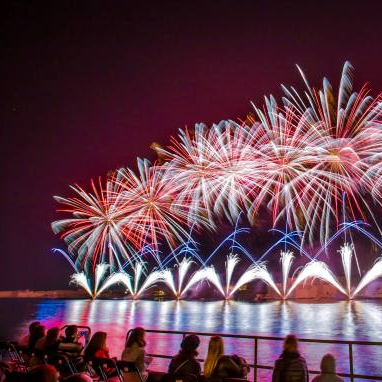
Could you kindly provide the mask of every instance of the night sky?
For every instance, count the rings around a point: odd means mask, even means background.
[[[36,288],[66,288],[71,269],[64,259],[51,253],[51,247],[65,248],[64,243],[51,232],[50,223],[59,217],[52,195],[70,195],[68,184],[78,183],[88,187],[89,180],[121,166],[135,166],[136,156],[154,159],[155,155],[149,147],[153,140],[165,144],[178,129],[199,122],[211,123],[226,119],[242,118],[251,111],[250,100],[260,104],[263,94],[281,95],[279,83],[292,84],[303,88],[294,64],[302,65],[312,84],[317,86],[325,74],[336,86],[344,60],[349,59],[356,68],[356,86],[368,80],[375,93],[382,90],[381,6],[376,2],[322,1],[318,2],[270,1],[107,1],[10,1],[2,1],[0,13],[1,131],[0,289]]]

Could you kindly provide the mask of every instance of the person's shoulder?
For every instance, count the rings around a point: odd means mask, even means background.
[[[301,362],[305,364],[306,364],[306,360],[304,356],[299,353],[299,357],[298,358],[300,361]]]
[[[275,367],[277,367],[283,365],[285,363],[285,359],[282,354],[276,359],[275,363]]]
[[[316,375],[312,380],[311,382],[321,382],[322,378],[322,376],[320,375]]]

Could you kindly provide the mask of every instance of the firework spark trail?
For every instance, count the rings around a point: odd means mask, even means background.
[[[310,278],[317,279],[317,278],[325,281],[329,283],[337,289],[343,294],[347,295],[347,293],[340,284],[335,276],[330,270],[326,264],[320,261],[311,261],[303,267],[301,272],[298,275],[290,288],[287,293],[285,297],[288,297],[299,284],[305,281]]]
[[[236,238],[237,235],[243,233],[247,233],[250,231],[246,228],[239,228],[235,227],[234,231],[221,241],[206,259],[206,260],[201,263],[206,266],[207,266],[210,261],[227,243],[231,242],[231,247],[230,245],[231,252],[235,250],[238,250],[248,258],[251,262],[255,262],[255,260],[252,256],[239,242]]]
[[[184,257],[182,261],[178,264],[178,287],[177,291],[176,293],[178,297],[179,295],[180,297],[183,285],[183,284],[185,277],[189,270],[191,265],[193,262],[191,259]]]
[[[97,292],[96,297],[102,293],[105,290],[113,286],[118,284],[122,284],[127,288],[131,295],[134,295],[134,293],[131,282],[131,276],[124,272],[117,272],[112,274],[105,280],[105,281]]]
[[[138,159],[138,174],[129,169],[120,169],[118,172],[118,182],[122,190],[121,197],[125,203],[125,216],[122,222],[124,235],[138,248],[145,244],[150,239],[150,244],[157,248],[159,240],[163,238],[172,248],[176,241],[182,241],[186,238],[188,234],[184,227],[186,222],[190,218],[189,205],[175,200],[177,187],[175,184],[175,179],[164,181],[163,178],[164,170],[158,166],[150,167],[150,161]],[[206,224],[206,220],[202,216],[196,215],[192,215],[194,223]]]
[[[71,257],[64,251],[58,248],[53,248],[52,251],[54,253],[58,253],[62,255],[70,264],[76,273],[80,273],[79,269],[73,261]]]
[[[227,256],[226,265],[226,284],[225,297],[229,297],[229,292],[230,290],[232,277],[234,270],[239,262],[240,261],[238,256],[231,254]]]
[[[248,194],[253,182],[256,182],[256,162],[252,146],[252,139],[251,128],[245,128],[233,122],[223,121],[209,128],[203,124],[196,124],[194,131],[180,129],[179,140],[172,138],[169,149],[162,149],[162,153],[168,161],[166,174],[167,178],[176,178],[180,186],[176,200],[189,203],[192,213],[198,215],[206,213],[212,225],[215,216],[226,216],[230,221],[235,221],[245,206],[249,204]]]
[[[89,295],[89,296],[93,298],[93,295],[89,281],[89,280],[83,271],[79,273],[74,273],[70,278],[70,283],[72,283],[83,288]]]
[[[71,198],[54,197],[56,200],[66,208],[59,210],[72,214],[73,218],[56,221],[52,223],[52,228],[55,233],[62,232],[62,236],[68,244],[69,253],[73,254],[76,258],[75,263],[77,267],[87,270],[92,267],[93,271],[98,263],[106,262],[110,265],[112,269],[119,263],[110,247],[115,246],[123,259],[128,260],[129,256],[128,249],[124,243],[125,239],[120,228],[120,222],[125,213],[124,206],[119,196],[119,189],[112,181],[108,180],[104,188],[101,181],[100,179],[97,186],[96,182],[91,181],[91,186],[92,192],[88,193],[78,186],[71,186],[72,190],[79,196]]]
[[[95,271],[95,277],[94,290],[94,294],[96,295],[98,294],[98,290],[100,283],[104,277],[109,266],[108,264],[100,263],[101,264],[97,264]]]
[[[190,289],[197,284],[206,279],[206,268],[202,268],[193,273],[188,282],[179,295],[179,297],[181,297]]]
[[[289,275],[292,263],[293,263],[294,257],[292,252],[290,251],[282,251],[281,253],[280,260],[282,265],[283,289],[283,294],[284,298],[286,296],[288,280]]]
[[[348,296],[350,297],[351,293],[351,263],[353,255],[354,246],[351,244],[345,243],[340,249],[338,252],[340,253],[344,271]]]
[[[205,268],[205,279],[212,283],[217,289],[221,294],[223,296],[225,296],[225,293],[219,277],[215,270],[214,266],[210,266]]]
[[[353,298],[364,288],[373,281],[380,277],[382,277],[382,258],[378,258],[371,269],[365,274],[356,288],[353,293],[352,298]]]
[[[281,294],[271,275],[266,268],[264,264],[254,264],[249,267],[241,276],[230,292],[229,297],[233,296],[233,294],[243,286],[257,279],[264,281],[268,285],[275,290],[277,294],[281,296]]]
[[[133,294],[134,296],[137,295],[138,291],[139,282],[143,273],[144,268],[144,264],[142,262],[138,261],[135,263],[134,270],[134,285]]]
[[[147,276],[142,285],[139,289],[137,293],[134,294],[134,298],[137,298],[143,293],[151,287],[160,282],[163,281],[163,272],[161,271],[153,271]]]
[[[176,296],[178,295],[175,284],[173,275],[171,271],[172,270],[166,269],[161,271],[161,279],[171,290],[174,294]]]

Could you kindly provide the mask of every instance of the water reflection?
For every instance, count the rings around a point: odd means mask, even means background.
[[[282,336],[294,331],[299,337],[314,338],[362,339],[382,342],[382,332],[379,327],[382,320],[382,303],[377,301],[361,301],[315,302],[278,301],[258,303],[254,304],[250,303],[230,301],[207,302],[173,301],[156,302],[152,301],[106,300],[0,300],[0,310],[12,309],[20,312],[20,316],[24,315],[21,325],[16,321],[14,327],[6,328],[8,337],[17,337],[26,330],[29,322],[36,319],[42,321],[47,327],[58,326],[68,323],[76,323],[90,326],[93,332],[100,330],[108,332],[108,340],[111,354],[119,356],[122,350],[127,330],[138,325],[146,328],[155,329],[234,333]],[[323,353],[330,351],[338,355],[340,371],[348,371],[347,347],[336,345],[317,345],[303,344],[302,348],[310,367],[318,368],[320,359]],[[358,346],[354,350],[357,372],[371,372],[382,375],[380,361],[382,354],[380,347],[368,348]],[[166,342],[163,335],[149,334],[149,351],[173,354],[177,351],[182,336],[166,337]],[[249,340],[226,340],[226,352],[239,353],[251,362],[253,355],[253,343]],[[280,343],[264,340],[260,345],[260,361],[272,364],[281,349]],[[202,338],[200,355],[205,356],[208,338]],[[163,363],[156,366],[164,367]]]

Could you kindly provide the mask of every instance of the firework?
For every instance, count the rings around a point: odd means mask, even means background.
[[[75,273],[71,276],[70,281],[70,283],[74,284],[84,289],[89,295],[89,296],[93,298],[93,294],[91,288],[89,280],[83,271],[78,273]]]
[[[131,284],[131,276],[124,272],[115,272],[117,273],[112,273],[105,281],[101,287],[96,293],[96,296],[100,295],[103,291],[115,285],[121,284],[124,285],[131,294],[131,295],[135,295]]]
[[[176,178],[179,186],[176,200],[181,203],[187,203],[194,214],[200,215],[207,214],[209,221],[213,221],[215,216],[225,216],[232,221],[236,220],[243,208],[250,204],[249,196],[252,185],[256,180],[256,160],[252,146],[253,135],[250,130],[231,122],[222,121],[222,122],[209,128],[203,124],[197,124],[192,132],[190,130],[180,131],[179,140],[173,139],[170,147],[166,150],[162,149],[162,153],[168,161],[165,175],[167,179]]]
[[[120,169],[118,172],[118,183],[121,188],[120,198],[124,200],[125,216],[122,223],[124,235],[138,248],[148,242],[157,249],[158,243],[163,238],[171,247],[178,241],[182,241],[187,237],[188,233],[185,229],[185,224],[190,217],[189,206],[185,203],[175,200],[176,185],[174,185],[175,179],[165,181],[163,177],[163,169],[156,167],[150,167],[150,162],[138,159],[138,175],[129,169]],[[201,223],[205,221],[201,216],[194,215],[194,223]]]
[[[229,297],[233,296],[235,292],[245,285],[257,279],[259,279],[263,281],[276,291],[280,295],[281,295],[279,290],[275,283],[274,283],[273,279],[271,275],[263,264],[254,264],[249,267],[240,277],[237,282],[232,289],[229,295]]]
[[[301,195],[304,200],[302,210],[308,229],[308,237],[312,240],[315,226],[319,228],[321,240],[325,241],[332,226],[338,227],[340,221],[341,209],[345,208],[351,218],[355,219],[357,215],[363,219],[369,217],[375,221],[370,204],[365,195],[375,190],[373,179],[368,170],[372,164],[374,173],[378,173],[381,168],[380,154],[382,147],[382,105],[380,96],[374,99],[370,95],[370,91],[364,85],[359,92],[353,92],[352,84],[354,71],[350,63],[346,62],[344,66],[338,92],[337,98],[328,80],[324,77],[322,90],[317,91],[310,86],[303,72],[299,69],[308,90],[302,96],[293,88],[283,87],[286,95],[284,102],[287,109],[291,109],[297,117],[299,122],[303,120],[304,125],[309,127],[309,132],[314,139],[307,149],[300,154],[311,159],[307,161],[306,171],[309,175],[310,180]],[[377,202],[381,201],[380,194],[376,191],[374,195]],[[344,194],[347,194],[346,205],[342,203]],[[293,208],[293,201],[286,209]]]
[[[187,259],[185,256],[182,261],[178,264],[178,283],[177,296],[180,296],[181,294],[183,284],[185,277],[188,272],[190,267],[193,262],[191,259]]]
[[[164,271],[163,269],[161,276],[161,280],[168,286],[175,296],[178,296],[178,292],[176,288],[174,278],[172,273],[170,269],[165,269]]]
[[[330,270],[326,264],[320,261],[312,261],[305,265],[302,270],[295,279],[292,285],[288,291],[285,297],[288,297],[295,288],[301,283],[305,281],[310,278],[315,279],[320,279],[326,281],[337,289],[343,294],[347,295],[346,291],[343,288],[335,276]]]
[[[95,271],[95,281],[94,292],[96,295],[101,281],[104,277],[106,273],[109,266],[106,264],[104,264],[100,263],[102,264],[97,264]]]
[[[139,289],[134,295],[135,296],[132,297],[137,298],[144,292],[159,282],[163,281],[163,273],[160,271],[154,271],[149,273],[149,274],[144,281],[142,285]]]
[[[283,290],[283,296],[285,297],[286,295],[288,283],[288,279],[292,263],[293,263],[294,257],[292,252],[290,251],[282,251],[281,254],[280,259],[282,266],[282,272],[283,284],[282,282]]]
[[[353,254],[354,246],[351,244],[346,243],[340,248],[339,253],[340,251],[345,276],[347,291],[348,296],[350,296],[351,292],[351,263]]]
[[[353,298],[364,288],[373,281],[382,276],[382,258],[378,258],[372,268],[365,274],[356,288],[353,293],[352,298]]]
[[[215,284],[216,280],[215,274],[216,275],[215,269],[214,269],[212,265],[211,267],[205,268],[200,269],[193,273],[188,282],[179,295],[179,297],[181,297],[190,289],[196,285],[207,279]],[[220,283],[220,282],[217,283],[219,289],[222,289]],[[224,295],[224,291],[222,294]]]
[[[239,257],[236,255],[231,254],[227,256],[226,265],[226,283],[225,296],[228,297],[230,293],[230,290],[232,277],[234,270],[239,262]]]
[[[179,297],[194,283],[207,279],[220,290],[221,282],[214,269],[209,267],[209,262],[220,246],[205,259],[198,253],[190,239],[188,228],[203,229],[216,228],[218,220],[225,218],[237,223],[243,212],[254,225],[263,210],[269,211],[273,227],[285,226],[290,230],[303,232],[301,242],[308,241],[311,245],[318,236],[322,245],[329,242],[332,229],[337,231],[345,219],[373,221],[378,227],[371,203],[382,205],[382,96],[373,98],[365,85],[357,92],[353,90],[353,68],[347,61],[344,65],[337,95],[327,79],[323,80],[322,88],[317,90],[310,86],[303,72],[299,69],[307,90],[301,93],[292,87],[282,87],[285,95],[279,104],[273,96],[265,97],[264,106],[255,107],[255,114],[241,123],[223,121],[210,127],[197,123],[194,129],[181,130],[177,138],[172,138],[169,146],[164,148],[155,145],[161,161],[151,166],[150,161],[138,159],[137,171],[123,168],[110,174],[105,183],[92,181],[90,193],[77,185],[72,187],[76,195],[70,198],[54,197],[70,217],[52,223],[53,232],[60,233],[70,248],[68,258],[78,275],[82,270],[87,278],[95,281],[95,294],[107,273],[124,272],[127,266],[133,266],[154,256],[159,272],[152,282],[163,279]],[[234,237],[241,229],[236,229],[225,241],[232,241],[231,257],[227,259],[225,297],[230,295],[232,275],[237,264],[232,250],[243,253],[254,264],[259,263],[268,253],[256,260]],[[178,269],[178,286],[166,268],[181,254],[186,254],[199,262],[203,269],[195,273],[183,288],[184,280],[190,265],[184,258]],[[340,250],[344,267],[347,291],[350,295],[351,262],[353,254],[346,245]],[[336,282],[321,262],[308,266],[302,274],[321,274],[331,283]],[[286,254],[282,257],[283,279],[283,296],[287,294],[287,279],[294,256]],[[249,269],[246,277],[250,278],[256,274],[273,288],[272,281],[262,265],[257,270]],[[138,285],[143,268],[136,269],[133,292],[137,296],[140,292]],[[163,241],[171,254],[162,259],[158,248]],[[290,233],[288,243],[298,246]],[[107,271],[103,263],[111,266]]]
[[[79,196],[70,198],[55,197],[56,200],[65,207],[61,211],[72,214],[71,218],[56,221],[52,223],[52,228],[55,233],[62,232],[62,236],[68,244],[69,253],[74,256],[76,265],[83,269],[93,268],[93,272],[99,263],[106,263],[110,265],[112,269],[121,267],[120,259],[129,260],[129,253],[126,245],[125,238],[121,230],[121,223],[125,214],[123,204],[119,196],[119,191],[115,183],[108,179],[104,188],[100,179],[98,185],[92,181],[91,184],[92,192],[88,193],[78,186],[73,186],[70,188]],[[118,252],[113,251],[114,246]]]

